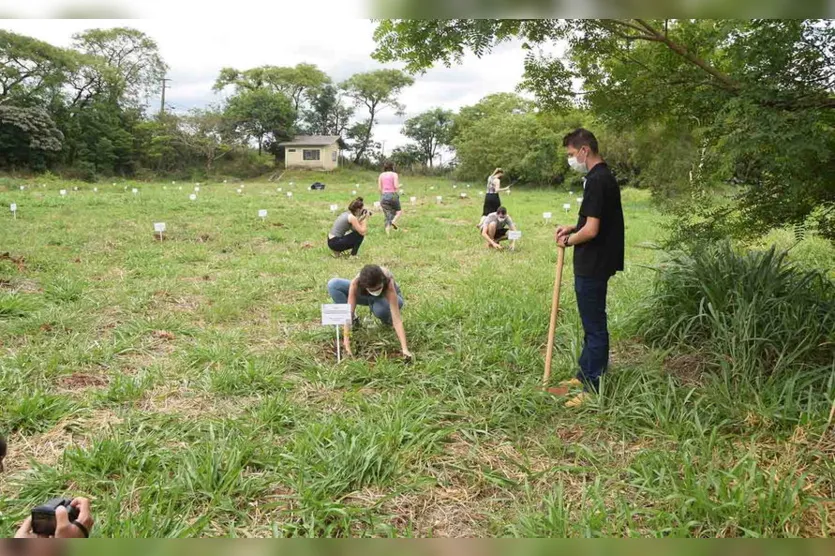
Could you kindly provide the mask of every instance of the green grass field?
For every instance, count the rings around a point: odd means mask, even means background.
[[[553,224],[575,219],[578,193],[518,190],[502,199],[524,234],[515,252],[489,252],[477,235],[481,185],[405,176],[403,231],[386,238],[378,214],[357,260],[332,258],[324,245],[333,203],[346,207],[356,183],[368,203],[377,200],[375,174],[346,172],[330,176],[288,172],[279,183],[219,184],[202,184],[197,202],[187,199],[194,183],[94,185],[46,180],[0,181],[0,430],[9,437],[11,452],[0,480],[0,533],[9,535],[33,506],[59,494],[86,495],[94,500],[96,537],[170,536],[827,536],[835,532],[835,441],[820,414],[788,423],[778,408],[741,399],[688,371],[687,360],[647,348],[632,333],[635,310],[650,293],[664,221],[643,191],[623,191],[627,231],[627,269],[610,283],[609,322],[613,337],[611,369],[602,397],[573,412],[540,389],[554,272]],[[415,364],[402,364],[394,331],[380,327],[362,308],[363,328],[354,335],[355,359],[336,364],[333,329],[318,324],[327,281],[334,276],[351,278],[367,262],[390,267],[405,296],[404,321]],[[571,377],[582,340],[568,254],[556,344],[554,380]],[[797,249],[814,263],[835,260],[829,247],[810,238]],[[153,233],[154,221],[168,224],[164,242]],[[316,179],[328,184],[324,193],[305,190]],[[554,223],[543,223],[543,211],[554,212]],[[16,221],[8,209],[11,201],[19,206]]]

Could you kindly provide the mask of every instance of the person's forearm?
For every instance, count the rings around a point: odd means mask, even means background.
[[[402,320],[401,318],[393,318],[393,324],[398,338],[400,342],[402,351],[408,351],[408,349],[405,331]]]
[[[590,241],[596,237],[589,230],[584,227],[578,231],[570,233],[569,240],[569,245],[572,246],[580,245]]]

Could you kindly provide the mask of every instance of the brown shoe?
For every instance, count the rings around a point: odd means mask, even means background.
[[[586,392],[582,392],[573,398],[567,401],[564,406],[567,408],[578,408],[588,402],[591,398],[591,394]]]

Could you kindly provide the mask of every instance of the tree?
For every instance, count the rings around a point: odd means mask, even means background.
[[[710,238],[727,233],[747,237],[790,224],[804,226],[811,216],[822,235],[835,241],[835,127],[835,22],[815,20],[664,20],[620,19],[612,20],[386,20],[374,32],[379,46],[374,56],[381,61],[403,60],[410,71],[422,71],[437,61],[452,64],[470,50],[481,56],[509,38],[522,39],[524,48],[565,41],[569,51],[562,58],[528,55],[523,87],[535,93],[541,108],[563,110],[581,102],[614,131],[630,129],[643,132],[658,127],[677,131],[683,149],[690,145],[689,167],[676,172],[674,189],[687,206],[681,213],[698,217],[684,222],[685,236]],[[699,195],[697,205],[689,201],[694,195],[729,182],[739,183],[732,201],[709,207]],[[582,90],[575,90],[573,80],[582,79]],[[692,209],[707,206],[705,214]]]
[[[313,98],[332,80],[314,64],[302,63],[292,67],[263,66],[242,71],[232,68],[223,68],[213,87],[217,92],[232,84],[237,91],[251,91],[259,89],[267,89],[273,92],[284,94],[292,100],[293,107],[299,117],[302,113],[303,101],[307,98]]]
[[[388,159],[399,169],[403,169],[407,168],[412,169],[423,163],[425,159],[423,150],[417,144],[408,144],[404,146],[394,148]]]
[[[69,73],[75,67],[75,59],[72,52],[61,49],[39,40],[13,33],[0,29],[0,104],[13,103],[19,106],[30,106],[48,101],[59,92]]]
[[[368,110],[369,118],[363,122],[361,128],[355,128],[353,135],[357,141],[355,148],[355,163],[360,163],[369,147],[376,118],[381,110],[387,107],[394,108],[398,114],[402,114],[404,109],[397,99],[402,90],[414,83],[414,79],[399,70],[385,69],[355,75],[343,82],[340,86],[350,98],[354,100],[356,106],[364,105]]]
[[[180,117],[180,123],[176,137],[177,142],[204,160],[206,172],[211,174],[215,161],[229,154],[233,150],[229,143],[232,127],[227,117],[219,110],[215,108],[210,108],[205,110],[193,109],[188,116]]]
[[[285,139],[293,136],[293,127],[296,117],[291,100],[287,96],[264,89],[244,90],[229,99],[225,113],[237,133],[246,138],[252,138],[258,143],[259,156],[262,152],[265,139],[271,137],[275,140]]]
[[[404,135],[416,141],[423,154],[423,160],[429,167],[433,167],[433,161],[439,147],[449,145],[452,136],[453,112],[439,108],[435,108],[412,118],[406,120],[403,130]]]
[[[343,102],[338,89],[332,85],[328,84],[310,97],[310,109],[305,112],[304,120],[307,132],[314,135],[327,135],[343,137],[347,129],[354,112],[353,108],[346,106]]]
[[[118,83],[111,79],[113,85],[118,87],[116,96],[135,105],[145,96],[155,93],[160,90],[162,79],[168,69],[159,52],[157,43],[141,31],[129,28],[113,28],[111,29],[93,29],[74,35],[73,46],[81,52],[99,58],[116,73]]]
[[[42,166],[44,159],[44,155],[62,150],[63,136],[48,113],[40,107],[24,108],[0,104],[0,165],[8,165],[25,164],[37,166]]]

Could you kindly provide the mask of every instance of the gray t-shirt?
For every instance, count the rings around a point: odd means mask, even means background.
[[[345,211],[336,218],[331,230],[330,235],[334,237],[342,237],[353,231],[353,228],[349,220],[351,214],[349,211]]]
[[[511,228],[515,226],[509,214],[504,222],[499,221],[497,213],[493,212],[488,215],[485,219],[482,224],[482,229],[486,227],[491,223],[496,223],[497,229]]]

